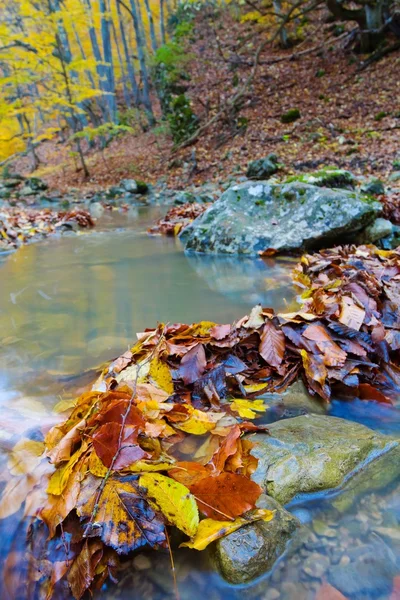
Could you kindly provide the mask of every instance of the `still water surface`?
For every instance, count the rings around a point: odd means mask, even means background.
[[[239,318],[257,303],[284,311],[295,301],[289,278],[293,260],[269,261],[223,257],[185,256],[177,240],[147,236],[146,229],[159,215],[160,208],[134,210],[127,215],[105,215],[94,233],[68,236],[25,247],[14,254],[0,257],[0,405],[2,417],[0,442],[4,457],[23,431],[53,421],[52,408],[61,398],[70,396],[89,383],[92,369],[127,349],[136,338],[136,333],[159,322],[192,322],[204,319],[227,323]],[[325,600],[319,591],[324,581],[330,582],[351,600],[395,600],[391,596],[394,578],[399,575],[400,518],[399,478],[388,483],[383,479],[374,487],[360,477],[359,483],[347,487],[338,495],[297,501],[290,508],[306,525],[305,534],[269,575],[247,587],[235,588],[222,582],[202,557],[193,551],[176,551],[179,589],[182,599],[203,600],[205,593],[210,599],[299,600]],[[168,556],[142,553],[117,588],[104,588],[99,597],[139,600],[169,597],[173,590]],[[400,435],[400,413],[395,409],[357,402],[349,404],[335,401],[330,409],[332,414],[364,423],[385,433]],[[7,541],[3,540],[3,552],[13,547],[13,537],[18,538],[18,528],[7,528]],[[379,471],[396,468],[383,457]],[[321,533],[321,521],[326,529]]]

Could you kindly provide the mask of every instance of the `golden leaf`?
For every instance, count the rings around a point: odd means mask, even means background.
[[[197,409],[192,409],[189,419],[183,422],[175,424],[175,427],[187,433],[198,435],[202,435],[212,430],[216,427],[216,423],[223,417],[225,413],[212,412],[212,411],[205,412]]]
[[[165,541],[164,523],[160,515],[155,512],[139,487],[135,477],[121,479],[110,477],[106,483],[99,499],[97,499],[98,488],[102,481],[90,475],[83,481],[77,504],[77,512],[80,517],[89,519],[87,535],[90,535],[90,528],[107,545],[112,547],[120,554],[125,554],[146,544],[153,546],[158,544],[163,545]],[[95,509],[96,500],[99,506]]]
[[[239,413],[239,417],[253,419],[257,417],[257,412],[261,413],[265,412],[268,407],[269,406],[265,405],[262,399],[256,400],[234,399],[230,405],[232,410]]]
[[[74,453],[66,464],[58,467],[51,477],[47,489],[47,493],[58,496],[62,494],[64,490],[67,485],[69,478],[75,466],[82,455],[86,451],[87,447],[87,443],[83,443],[81,447]]]
[[[199,522],[198,508],[195,499],[187,487],[166,476],[156,473],[146,473],[140,477],[139,485],[147,489],[149,498],[153,500],[155,505],[159,509],[172,525],[174,525],[188,535],[192,536],[196,533]]]
[[[22,437],[12,449],[8,462],[8,468],[11,474],[18,475],[31,472],[40,462],[45,447],[44,442],[35,441]]]
[[[167,365],[163,362],[157,357],[154,357],[150,364],[149,375],[156,385],[170,395],[174,393],[174,387],[170,370]]]
[[[263,520],[267,522],[272,520],[275,512],[265,509],[257,509],[247,518],[241,517],[237,518],[233,521],[219,521],[208,518],[200,521],[196,534],[189,542],[182,543],[180,547],[186,547],[200,551],[205,549],[210,543],[235,531],[245,525],[259,520]]]

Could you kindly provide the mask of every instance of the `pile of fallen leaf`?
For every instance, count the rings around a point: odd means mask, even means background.
[[[163,218],[159,219],[155,225],[148,230],[149,233],[154,234],[159,234],[171,236],[176,236],[195,219],[203,213],[210,205],[210,203],[184,203],[186,204],[172,207]]]
[[[387,195],[383,196],[380,200],[383,206],[383,216],[390,221],[396,225],[400,225],[400,192],[396,193],[392,193],[391,195]]]
[[[94,226],[95,224],[89,212],[82,209],[74,209],[70,211],[53,211],[49,209],[27,209],[10,207],[12,208],[2,208],[0,212],[0,250],[13,250],[33,240],[42,239],[63,229],[73,229],[75,226],[83,228],[89,228]]]
[[[338,248],[302,258],[294,271],[293,280],[302,291],[302,306],[297,312],[276,315],[272,309],[255,306],[249,315],[230,325],[201,322],[193,325],[161,324],[138,335],[138,343],[108,366],[89,392],[85,393],[74,403],[69,418],[49,431],[44,444],[30,439],[16,445],[9,459],[10,476],[0,503],[0,518],[8,517],[23,507],[24,517],[32,517],[24,558],[28,583],[20,576],[23,560],[11,555],[5,566],[4,580],[19,578],[25,595],[27,584],[33,595],[40,589],[48,597],[82,597],[86,590],[98,590],[108,578],[116,581],[123,556],[145,545],[157,549],[170,548],[169,533],[173,525],[186,537],[181,545],[200,550],[213,541],[251,521],[273,519],[272,512],[255,508],[262,489],[250,479],[258,464],[251,452],[254,443],[244,434],[267,429],[251,421],[268,409],[260,395],[284,390],[296,379],[302,377],[310,393],[326,402],[336,395],[390,403],[400,391],[399,349],[400,345],[400,251],[385,252],[371,246]],[[34,457],[27,453],[27,444],[35,444]]]

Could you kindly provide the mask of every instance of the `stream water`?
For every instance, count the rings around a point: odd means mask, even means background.
[[[6,470],[8,451],[25,432],[54,421],[52,409],[60,399],[70,397],[90,383],[97,366],[127,349],[136,338],[136,333],[159,322],[191,322],[203,319],[226,323],[240,317],[258,302],[279,310],[286,310],[295,300],[289,277],[294,260],[267,261],[224,257],[185,256],[177,240],[146,235],[145,230],[159,215],[159,208],[103,216],[95,232],[67,236],[24,247],[14,254],[0,256],[0,469]],[[343,600],[343,596],[329,596],[324,582],[331,584],[350,600],[399,600],[400,552],[400,479],[390,475],[400,469],[384,456],[375,467],[375,478],[365,479],[362,474],[336,494],[298,500],[289,507],[305,525],[303,533],[270,573],[250,585],[242,587],[229,586],[212,570],[206,558],[194,551],[176,551],[177,577],[181,599],[197,600],[207,595],[209,600],[245,598],[257,600]],[[175,597],[168,555],[142,552],[133,559],[134,568],[129,568],[118,585],[106,585],[98,597],[141,600]],[[358,402],[346,403],[334,401],[330,409],[331,414],[363,423],[384,433],[398,436],[400,432],[400,412],[396,409]],[[0,520],[1,557],[22,543],[18,519]],[[14,598],[9,588],[0,598]],[[397,581],[397,596],[392,590]]]

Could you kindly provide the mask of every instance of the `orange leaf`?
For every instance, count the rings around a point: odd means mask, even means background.
[[[265,324],[261,336],[261,342],[259,347],[259,351],[261,355],[268,364],[277,368],[281,365],[284,356],[285,348],[285,337],[282,331],[277,330],[272,321],[268,320]]]
[[[190,486],[209,476],[210,474],[210,468],[202,465],[196,462],[185,461],[177,462],[173,469],[168,471],[168,475],[180,483],[190,488]]]
[[[261,488],[251,480],[244,476],[232,473],[224,472],[215,478],[211,476],[203,479],[189,488],[198,502],[199,510],[207,516],[216,520],[226,520],[226,518],[235,518],[241,515],[247,511],[253,509],[258,498],[262,492]]]

